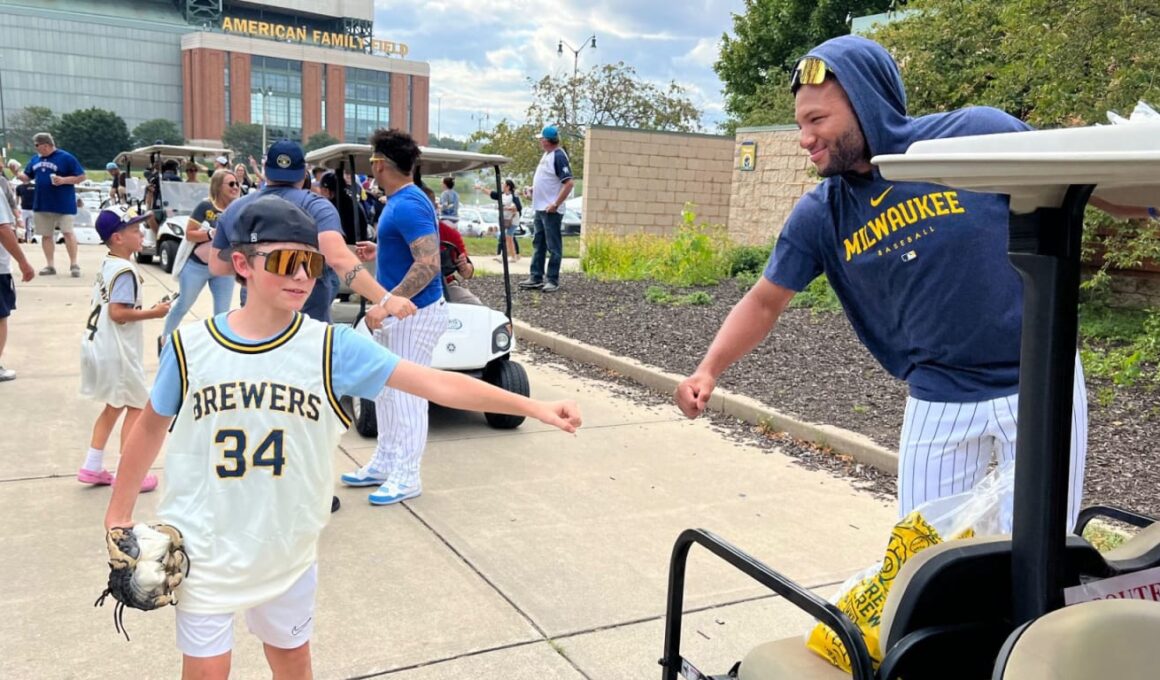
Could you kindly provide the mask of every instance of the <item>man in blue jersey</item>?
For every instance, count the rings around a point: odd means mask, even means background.
[[[80,277],[80,269],[77,258],[77,243],[73,228],[77,210],[75,185],[86,180],[85,171],[77,159],[69,152],[56,148],[52,135],[46,132],[36,133],[33,140],[36,152],[30,159],[20,177],[22,181],[34,183],[35,189],[33,210],[35,231],[40,238],[47,265],[39,273],[43,275],[55,275],[54,251],[55,247],[55,231],[59,229],[63,237],[70,262],[70,275],[75,278]]]
[[[994,108],[976,107],[914,118],[907,115],[905,93],[896,63],[880,45],[864,38],[845,36],[822,43],[798,63],[792,80],[801,144],[824,180],[800,200],[785,223],[762,278],[730,313],[697,370],[678,387],[675,398],[684,415],[695,417],[704,410],[719,375],[767,336],[794,294],[825,273],[859,338],[884,369],[910,387],[899,451],[899,511],[902,516],[924,501],[970,490],[983,476],[992,457],[1009,461],[1015,453],[1023,285],[1008,259],[1008,197],[970,192],[928,183],[887,181],[870,161],[875,155],[904,153],[913,141],[1029,130],[1024,123]],[[1074,525],[1082,493],[1087,431],[1087,406],[1082,374],[1077,362],[1073,408],[1069,516]]]
[[[535,171],[533,181],[533,208],[535,212],[533,245],[534,249],[528,278],[517,284],[523,289],[539,289],[545,292],[555,292],[559,286],[559,274],[562,261],[562,233],[563,205],[572,190],[574,182],[567,154],[560,146],[559,130],[554,126],[545,126],[537,137],[544,153]]]

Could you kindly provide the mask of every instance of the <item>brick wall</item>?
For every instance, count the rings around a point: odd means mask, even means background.
[[[732,170],[732,195],[730,200],[728,221],[730,237],[736,242],[755,245],[768,243],[774,235],[779,233],[786,219],[799,198],[816,185],[818,179],[809,172],[812,167],[805,152],[798,145],[799,134],[795,126],[772,126],[757,128],[739,128],[736,134]],[[756,155],[755,170],[741,171],[739,160],[742,142],[756,142]]]
[[[600,231],[622,235],[641,233],[672,236],[681,220],[681,210],[686,202],[695,202],[698,221],[725,225],[729,215],[731,168],[734,144],[732,138],[711,135],[656,132],[597,126],[592,126],[586,132],[583,195],[583,219],[585,233]]]

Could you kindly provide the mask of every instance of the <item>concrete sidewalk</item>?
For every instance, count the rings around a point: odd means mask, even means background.
[[[651,408],[632,403],[593,381],[578,379],[551,365],[529,365],[523,356],[536,398],[574,398],[584,409],[585,427],[573,437],[529,421],[515,431],[491,430],[482,416],[434,408],[421,497],[398,506],[377,509],[364,501],[368,490],[337,488],[344,505],[323,535],[314,655],[316,678],[348,678],[378,675],[409,680],[475,677],[523,680],[658,678],[668,569],[672,541],[686,527],[708,528],[792,577],[822,590],[880,558],[894,517],[893,508],[822,472],[806,471],[787,457],[728,442],[704,423],[686,421],[673,407]],[[89,287],[104,249],[82,246],[83,278],[45,277],[20,287],[2,364],[19,372],[17,381],[0,384],[0,503],[6,510],[8,545],[3,565],[0,678],[177,677],[180,668],[171,611],[125,613],[131,644],[114,633],[111,607],[92,608],[108,577],[101,522],[110,491],[75,482],[99,405],[79,398],[78,342],[88,311]],[[686,599],[683,653],[705,672],[722,673],[758,641],[804,632],[808,619],[699,550],[692,551]],[[233,678],[269,677],[259,644],[238,619]],[[333,457],[336,471],[351,470],[369,459],[375,443],[350,431]],[[144,298],[149,304],[177,286],[155,266],[144,265]],[[160,494],[142,495],[138,518],[150,519]],[[202,319],[211,307],[206,291],[193,310]],[[160,332],[160,320],[146,323],[147,344]],[[39,269],[40,253],[26,250]]]

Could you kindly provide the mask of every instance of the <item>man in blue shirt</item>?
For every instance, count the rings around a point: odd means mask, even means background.
[[[56,148],[52,135],[46,132],[36,133],[33,140],[37,155],[31,157],[20,177],[23,181],[34,181],[36,188],[33,207],[35,231],[40,237],[47,265],[38,273],[42,275],[56,275],[54,263],[55,230],[59,229],[63,235],[70,262],[70,275],[75,278],[80,277],[80,268],[77,259],[77,243],[73,228],[74,219],[77,212],[75,185],[86,180],[85,172],[78,160],[70,153]]]
[[[383,327],[375,336],[378,341],[400,357],[424,366],[431,366],[435,344],[447,327],[447,312],[443,296],[437,220],[434,205],[417,185],[420,149],[409,135],[401,131],[378,129],[371,136],[371,166],[377,183],[386,193],[387,201],[379,220],[377,234],[377,275],[383,286],[389,290],[388,299],[407,298],[417,309],[414,315]],[[378,429],[377,447],[371,461],[357,471],[342,475],[342,482],[350,486],[379,486],[368,498],[373,505],[389,505],[415,497],[421,494],[420,465],[428,433],[428,403],[420,397],[386,387],[375,400]],[[359,243],[361,257],[368,259],[375,254],[375,243]]]
[[[862,37],[843,36],[819,45],[798,63],[792,80],[802,147],[824,180],[798,202],[785,224],[762,278],[732,310],[696,371],[678,386],[675,398],[682,411],[691,419],[704,411],[719,375],[767,336],[793,296],[818,276],[825,273],[858,336],[880,365],[910,387],[899,451],[899,512],[901,517],[925,501],[967,491],[983,478],[993,457],[1008,462],[1015,454],[1023,286],[1007,255],[1009,213],[1007,196],[962,191],[924,182],[887,181],[870,161],[875,155],[904,153],[914,141],[1029,130],[1026,124],[995,108],[975,107],[914,118],[907,115],[905,93],[897,66],[883,47]],[[1087,432],[1086,393],[1077,360],[1071,433],[1070,520],[1074,524],[1082,494]]]
[[[214,236],[210,262],[211,273],[215,275],[232,275],[232,268],[228,258],[237,216],[245,206],[266,195],[275,195],[287,200],[311,216],[319,231],[319,248],[326,260],[326,268],[301,311],[311,318],[329,323],[331,304],[339,289],[339,275],[343,276],[347,285],[368,300],[382,302],[368,308],[366,317],[369,328],[376,329],[388,315],[402,318],[414,312],[414,306],[404,299],[389,300],[385,289],[365,270],[364,266],[346,245],[340,217],[334,206],[327,199],[300,187],[307,173],[303,149],[294,141],[283,139],[273,144],[267,153],[264,171],[267,182],[261,191],[252,192],[233,202],[221,216]]]

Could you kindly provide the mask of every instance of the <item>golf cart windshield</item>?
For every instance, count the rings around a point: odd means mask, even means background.
[[[211,168],[216,157],[223,156],[228,159],[234,154],[225,148],[170,145],[151,145],[120,153],[116,156],[115,162],[124,167],[127,172],[147,170],[156,166],[157,171],[165,161],[176,160],[181,167],[190,162],[196,162],[203,168]],[[179,214],[190,214],[201,201],[209,197],[209,181],[188,182],[160,181],[159,185],[161,196],[161,207],[168,208]],[[148,182],[131,176],[125,186],[130,198],[134,200],[144,200]],[[201,175],[208,180],[208,172]]]

